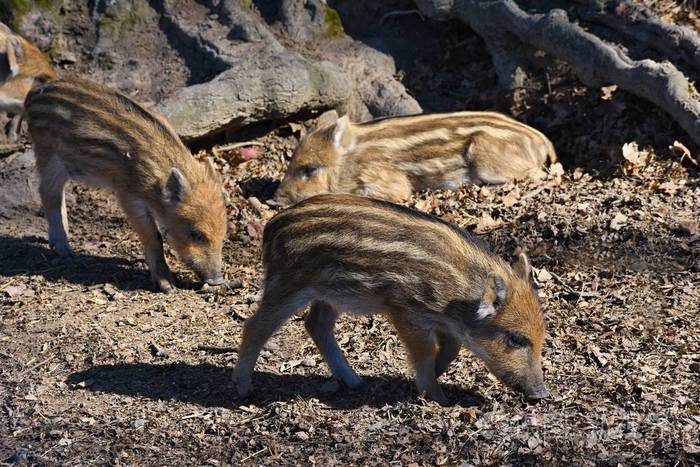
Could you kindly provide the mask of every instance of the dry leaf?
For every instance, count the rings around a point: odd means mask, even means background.
[[[251,223],[247,224],[246,228],[248,235],[252,238],[261,238],[263,234],[264,226],[259,222],[249,222]]]
[[[549,168],[549,173],[553,176],[559,178],[564,175],[564,170],[562,164],[558,162],[554,164],[552,164]]]
[[[601,99],[604,100],[611,100],[613,92],[617,90],[618,86],[616,85],[612,85],[608,86],[605,86],[601,87]]]
[[[538,269],[540,270],[535,269],[536,274],[536,278],[539,283],[545,283],[551,280],[553,276],[544,268]]]
[[[619,230],[626,225],[627,221],[628,221],[628,217],[620,213],[617,213],[613,218],[610,223],[610,228],[615,231]]]
[[[637,175],[640,169],[646,166],[651,160],[651,153],[648,151],[640,150],[636,142],[632,142],[628,143],[625,143],[622,148],[622,154],[626,162],[623,167],[623,172],[627,175]]]
[[[435,198],[431,196],[424,200],[418,200],[415,204],[415,208],[420,211],[425,212],[432,212],[437,204],[437,202]]]
[[[679,220],[678,225],[678,230],[682,233],[691,236],[697,235],[700,231],[700,221],[691,219],[686,219],[682,220]]]
[[[475,234],[482,234],[490,232],[499,228],[503,225],[503,221],[499,219],[497,220],[493,219],[490,213],[484,212],[478,222],[474,230]]]
[[[699,445],[691,444],[686,444],[683,446],[683,450],[688,454],[692,455],[696,455],[700,454],[700,447]]]
[[[11,298],[22,295],[27,287],[15,285],[11,285],[11,286],[6,287],[3,291]]]
[[[668,194],[672,195],[676,193],[681,186],[677,184],[672,181],[668,181],[661,184],[660,184],[658,188]]]
[[[507,195],[504,196],[503,201],[504,206],[509,207],[515,205],[520,198],[520,190],[517,186],[514,189],[510,191]]]
[[[673,151],[680,157],[680,161],[688,160],[693,164],[697,166],[698,164],[697,160],[692,157],[689,149],[684,145],[678,141],[674,141],[673,145],[668,148]]]

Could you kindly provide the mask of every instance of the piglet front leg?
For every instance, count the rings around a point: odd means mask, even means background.
[[[156,224],[152,216],[146,207],[142,200],[127,196],[120,198],[120,203],[131,225],[137,233],[141,242],[144,247],[144,252],[154,286],[160,291],[166,293],[171,293],[175,292],[176,288],[172,274],[165,260],[163,246],[163,241]]]

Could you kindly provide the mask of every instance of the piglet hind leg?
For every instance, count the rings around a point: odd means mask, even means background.
[[[176,290],[173,277],[164,256],[163,242],[154,219],[141,199],[129,196],[122,196],[119,200],[129,222],[138,235],[140,240],[144,247],[144,252],[154,286],[160,291],[166,293],[171,293]]]
[[[432,331],[412,322],[402,313],[394,313],[390,316],[400,338],[406,347],[414,367],[417,389],[422,394],[442,405],[448,405],[448,400],[437,381],[436,366],[437,349],[435,336]]]
[[[325,302],[314,302],[311,307],[305,319],[305,326],[307,331],[313,340],[329,367],[334,377],[352,389],[361,386],[363,382],[361,378],[355,373],[348,363],[334,336],[334,326],[338,316],[338,312]]]
[[[290,317],[303,309],[311,299],[303,292],[283,292],[275,291],[270,287],[266,287],[261,303],[256,313],[245,322],[238,354],[239,358],[234,369],[234,381],[239,397],[247,397],[251,391],[252,374],[259,355],[264,345],[270,338]]]
[[[49,228],[49,242],[61,258],[69,258],[72,254],[68,239],[68,223],[64,189],[66,183],[68,179],[68,174],[64,166],[57,157],[42,157],[37,149],[37,165],[40,176],[40,196]]]

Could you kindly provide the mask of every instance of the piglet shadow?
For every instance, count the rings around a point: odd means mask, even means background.
[[[73,387],[91,391],[149,398],[153,400],[174,400],[196,404],[205,407],[234,408],[241,404],[263,407],[275,402],[315,398],[336,409],[352,409],[364,406],[379,408],[406,400],[415,399],[417,395],[413,381],[395,376],[365,376],[363,387],[353,390],[342,387],[332,392],[324,392],[324,384],[330,380],[321,376],[295,375],[282,375],[265,372],[255,372],[253,380],[254,388],[251,396],[243,400],[237,398],[233,381],[232,368],[206,364],[193,365],[185,363],[159,364],[135,363],[131,364],[99,365],[70,375],[66,381]],[[443,384],[443,388],[452,403],[465,407],[481,405],[486,401],[481,397],[455,385]]]
[[[243,196],[247,198],[253,196],[262,201],[265,201],[274,198],[275,193],[280,182],[269,177],[253,177],[242,181],[240,184],[240,189]]]
[[[111,283],[121,290],[153,289],[149,272],[144,268],[139,266],[140,260],[113,257],[99,256],[76,252],[71,258],[62,259],[50,248],[46,239],[35,236],[13,237],[0,234],[0,276],[11,277],[19,275],[42,276],[49,282],[65,281],[86,286],[90,286]],[[188,289],[198,288],[199,284],[185,279],[177,282],[178,287]]]

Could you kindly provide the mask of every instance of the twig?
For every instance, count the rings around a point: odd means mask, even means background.
[[[547,188],[551,188],[549,184],[545,184],[527,193],[520,198],[521,200],[525,200],[534,197]]]
[[[184,416],[179,420],[185,420],[194,418],[198,418],[204,415],[209,412],[201,412],[197,413],[193,413],[189,415]]]
[[[241,459],[240,463],[246,462],[246,461],[251,459],[257,456],[267,450],[268,450],[268,447],[264,447],[264,448],[254,453],[253,453],[246,457],[242,459]]]
[[[565,282],[560,276],[551,271],[547,271],[553,278],[569,292],[575,294],[579,295],[579,292],[578,292],[570,286],[567,284]]]
[[[20,378],[18,382],[22,382],[24,378],[26,374],[42,366],[50,361],[55,358],[55,354],[46,359],[34,365],[20,373]]]
[[[231,353],[237,353],[238,349],[234,347],[220,347],[200,345],[194,348],[199,351],[202,351],[209,354],[215,355]]]
[[[0,286],[0,290],[3,290],[14,282],[15,282],[16,278],[12,278]]]
[[[212,152],[216,155],[220,154],[218,153],[229,151],[240,147],[253,146],[264,146],[264,143],[259,142],[255,141],[247,141],[243,142],[232,143],[212,148]]]

